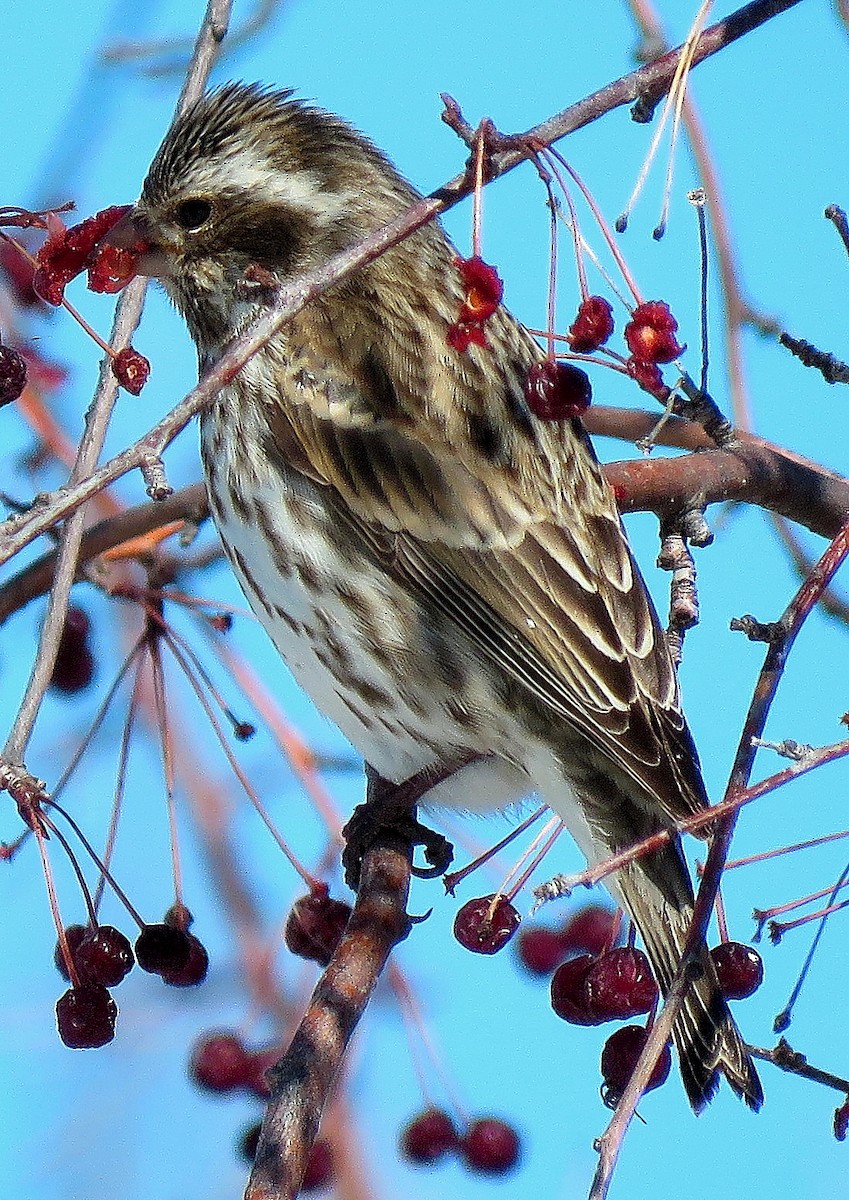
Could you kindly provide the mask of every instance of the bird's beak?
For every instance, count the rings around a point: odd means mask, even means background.
[[[108,245],[131,252],[135,257],[137,275],[163,279],[173,273],[173,255],[168,253],[168,249],[154,238],[151,223],[143,211],[134,205],[109,230],[99,244]]]

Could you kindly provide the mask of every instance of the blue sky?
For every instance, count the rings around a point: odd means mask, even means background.
[[[39,1200],[226,1198],[240,1195],[245,1171],[232,1152],[235,1135],[255,1114],[247,1101],[212,1101],[193,1092],[184,1073],[185,1046],[197,1031],[244,1017],[234,948],[184,818],[187,892],[214,958],[210,982],[196,993],[176,996],[135,975],[122,986],[119,1037],[104,1051],[76,1055],[58,1045],[51,1015],[59,984],[50,964],[54,939],[33,849],[0,871],[0,1003],[7,1035],[0,1046],[0,1175],[8,1194]],[[629,69],[634,37],[623,3],[541,0],[523,7],[497,0],[449,2],[290,0],[258,39],[222,63],[215,76],[286,85],[351,119],[389,153],[414,184],[427,191],[457,172],[465,153],[439,119],[439,92],[453,93],[472,122],[488,113],[503,130],[522,129]],[[450,940],[454,903],[432,885],[417,888],[413,908],[436,910],[402,952],[467,1107],[514,1118],[529,1140],[523,1171],[502,1184],[479,1182],[452,1166],[413,1176],[393,1155],[397,1128],[422,1103],[397,1016],[386,998],[368,1020],[356,1055],[352,1090],[377,1196],[562,1198],[584,1195],[595,1162],[592,1144],[606,1117],[596,1093],[597,1059],[606,1032],[565,1027],[548,1011],[544,989],[520,978],[508,957],[473,960]],[[719,167],[746,287],[755,305],[838,356],[849,357],[846,311],[849,263],[821,210],[831,202],[849,206],[844,147],[849,41],[828,3],[808,0],[697,71],[693,86]],[[23,4],[6,13],[0,204],[40,204],[74,197],[82,214],[133,199],[174,107],[179,75],[149,76],[98,59],[104,43],[192,33],[202,5],[94,0],[83,8],[46,0],[36,16]],[[697,1122],[674,1081],[647,1099],[625,1146],[613,1195],[631,1198],[754,1194],[816,1200],[845,1179],[847,1150],[830,1137],[833,1094],[763,1068],[767,1104],[756,1119],[724,1092]],[[745,511],[725,519],[712,549],[698,553],[703,623],[689,637],[681,678],[712,796],[720,795],[763,652],[727,630],[734,615],[778,616],[797,583],[763,516]],[[762,338],[744,338],[749,391],[757,432],[845,472],[846,398]],[[548,231],[542,191],[531,170],[520,170],[485,196],[484,255],[502,271],[509,306],[531,325],[544,321]],[[682,150],[668,237],[658,245],[650,239],[660,203],[661,169],[656,169],[621,245],[646,295],[669,299],[692,346],[697,340],[698,278],[695,224],[684,194],[695,180]],[[799,638],[767,734],[820,745],[837,739],[846,708],[846,630],[816,614]],[[769,798],[742,818],[734,853],[745,854],[843,828],[849,767],[840,763]],[[153,359],[155,373],[139,401],[124,397],[110,445],[114,450],[166,410],[194,381],[194,355],[187,336],[161,297],[154,296],[136,345]],[[830,927],[788,1036],[818,1066],[849,1073],[841,917]],[[129,792],[123,876],[143,911],[154,915],[167,895],[167,855],[154,755],[141,750]],[[621,110],[561,146],[612,220],[627,198],[652,133]],[[729,876],[725,895],[733,934],[744,940],[751,934],[750,912],[827,885],[838,875],[846,852],[838,845]],[[804,932],[765,948],[766,984],[737,1014],[752,1042],[770,1044],[772,1016],[783,1006],[811,935]],[[287,834],[308,856],[316,838],[299,792],[262,733],[243,753]],[[72,365],[58,411],[74,431],[97,373],[97,352],[60,313],[39,329],[43,351]],[[238,810],[235,819],[271,929],[286,909],[294,882],[253,819]],[[320,747],[343,751],[334,732],[306,705],[248,621],[232,635],[255,658],[292,718]],[[66,757],[95,700],[72,706],[50,699],[34,743],[32,767],[45,773]],[[35,606],[0,628],[1,713],[8,723],[24,681],[25,654],[39,619]],[[97,760],[75,797],[75,811],[95,824],[111,795],[111,763]],[[641,516],[628,523],[650,586],[663,609],[666,579],[654,570],[656,522]],[[9,409],[0,414],[10,493],[33,487],[13,466],[29,438]],[[192,478],[198,464],[191,430],[168,455],[174,481]],[[108,329],[111,302],[78,289],[70,296],[102,330]],[[602,374],[595,391],[604,401],[642,404],[642,399]],[[342,809],[351,809],[362,785],[356,775],[328,780]],[[575,286],[564,242],[559,309],[564,319],[574,306]],[[461,250],[470,244],[470,208],[462,205],[446,222]],[[680,38],[695,5],[665,0],[672,36]],[[202,582],[206,594],[239,599],[223,568]],[[113,636],[105,605],[88,596],[102,650]],[[504,833],[496,821],[467,823],[465,834],[483,845]],[[564,840],[548,864],[575,870],[578,855]],[[723,406],[728,396],[718,347],[711,386]],[[60,865],[60,888],[73,918],[73,883]],[[0,837],[15,836],[14,812],[3,816]],[[140,480],[124,482],[124,497],[141,500]],[[620,456],[624,448],[602,444],[602,457]],[[776,770],[776,760],[764,757],[758,772]],[[824,544],[805,536],[812,554]]]

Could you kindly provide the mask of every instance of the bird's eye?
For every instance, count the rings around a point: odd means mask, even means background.
[[[179,206],[176,213],[177,222],[186,230],[196,230],[206,223],[212,213],[212,205],[210,201],[197,197],[184,200]]]

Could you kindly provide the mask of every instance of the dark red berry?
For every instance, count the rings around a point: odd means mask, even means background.
[[[486,263],[477,255],[466,259],[459,258],[455,261],[466,289],[466,296],[458,319],[460,323],[482,324],[494,314],[503,297],[503,284],[494,266]]]
[[[535,364],[529,369],[524,388],[526,399],[531,410],[539,419],[546,421],[558,421],[578,417],[589,407],[592,397],[592,390],[589,378],[586,373],[572,363],[546,359]]]
[[[261,1127],[261,1122],[256,1122],[247,1128],[243,1133],[239,1143],[239,1150],[242,1156],[249,1162],[253,1162],[255,1157],[260,1135]]]
[[[320,887],[296,900],[289,914],[284,933],[286,944],[293,953],[324,965],[328,964],[344,932],[351,914],[349,904],[329,898],[326,887]]]
[[[266,1074],[284,1054],[284,1047],[274,1045],[248,1052],[249,1073],[245,1083],[246,1088],[263,1101],[271,1095],[271,1088]]]
[[[685,348],[679,344],[673,332],[666,330],[657,330],[650,326],[638,324],[632,321],[625,326],[624,335],[626,343],[633,356],[638,360],[651,363],[669,363],[682,354]]]
[[[188,958],[182,967],[159,971],[163,980],[167,985],[175,987],[190,987],[199,985],[204,981],[208,973],[209,959],[205,946],[194,934],[187,931],[184,935],[188,941],[189,949]]]
[[[670,394],[670,389],[664,384],[662,374],[656,363],[643,360],[632,356],[626,361],[625,366],[627,372],[638,384],[643,389],[665,404]]]
[[[451,1116],[443,1110],[432,1107],[427,1109],[411,1120],[401,1132],[401,1151],[405,1158],[414,1163],[426,1165],[432,1164],[458,1148],[459,1136]]]
[[[846,1102],[835,1110],[833,1127],[836,1140],[845,1141],[849,1128],[849,1097],[847,1097]]]
[[[497,1175],[503,1174],[515,1168],[519,1162],[521,1151],[521,1143],[517,1133],[508,1123],[495,1118],[479,1118],[471,1123],[460,1142],[460,1149],[466,1165],[472,1169],[481,1173]]]
[[[65,935],[74,965],[76,968],[76,952],[79,945],[90,929],[88,925],[73,924],[65,928]],[[54,962],[57,969],[64,979],[70,981],[70,976],[62,949],[61,942],[57,941],[54,953]]]
[[[135,277],[138,267],[138,252],[109,244],[101,244],[95,248],[88,262],[88,288],[97,293],[115,294]]]
[[[635,307],[632,316],[632,321],[649,326],[658,331],[666,331],[675,332],[678,328],[678,323],[673,315],[669,306],[665,301],[644,301]]]
[[[607,341],[612,334],[614,326],[612,305],[602,296],[588,296],[579,306],[576,317],[567,334],[572,351],[576,353],[592,353]]]
[[[495,954],[512,938],[521,921],[520,913],[505,897],[490,895],[470,900],[460,908],[455,918],[453,930],[455,938],[467,949],[479,954]]]
[[[551,983],[551,1005],[557,1015],[568,1022],[579,1025],[593,1025],[599,1023],[599,1019],[592,1008],[587,986],[587,980],[589,973],[596,963],[596,958],[590,955],[580,955],[561,964],[554,973]]]
[[[446,344],[462,353],[466,351],[470,345],[477,345],[483,348],[489,348],[489,343],[482,327],[478,324],[463,322],[455,322],[450,326],[446,335]]]
[[[640,1026],[629,1025],[619,1029],[608,1038],[603,1049],[601,1059],[601,1071],[604,1082],[604,1100],[609,1107],[614,1107],[630,1079],[647,1040],[647,1030]],[[667,1079],[671,1068],[671,1052],[668,1042],[664,1047],[645,1087],[646,1092],[657,1088]]]
[[[63,629],[61,633],[50,685],[64,694],[74,694],[84,689],[91,683],[94,673],[94,658],[88,644],[90,625],[89,619],[84,610],[75,605],[70,605],[67,611]]]
[[[112,372],[122,387],[134,396],[139,396],[150,374],[150,361],[132,347],[125,347],[112,358],[110,363]]]
[[[760,955],[754,948],[741,943],[730,941],[714,946],[710,952],[722,992],[726,999],[733,1000],[749,998],[758,988],[763,981],[763,963]]]
[[[319,1190],[331,1183],[334,1177],[334,1169],[331,1145],[326,1139],[318,1138],[311,1148],[306,1170],[301,1185],[301,1194]]]
[[[39,249],[36,256],[38,264],[33,281],[33,286],[37,294],[50,304],[57,305],[62,302],[65,286],[77,275],[86,269],[97,253],[97,244],[114,224],[128,211],[130,206],[113,206],[98,213],[77,225],[66,228],[57,215],[52,219],[50,235]]]
[[[27,364],[22,354],[13,348],[0,343],[0,407],[13,402],[19,398],[23,391],[27,381]]]
[[[570,954],[587,953],[596,956],[611,948],[616,940],[620,923],[618,911],[593,903],[580,909],[568,918],[562,930],[561,936],[565,951]]]
[[[531,974],[537,976],[549,976],[566,955],[562,933],[546,927],[523,928],[518,935],[516,951],[521,964]]]
[[[228,1032],[217,1032],[206,1036],[195,1046],[190,1057],[189,1070],[190,1078],[201,1088],[215,1092],[228,1092],[245,1086],[250,1077],[251,1069],[250,1053],[236,1034]]]
[[[67,990],[56,1004],[56,1015],[58,1032],[63,1043],[70,1048],[95,1048],[111,1042],[114,1037],[117,1007],[106,988],[97,984],[88,984]]]
[[[633,947],[627,946],[614,949],[600,956],[587,975],[586,986],[590,1008],[600,1021],[625,1019],[651,1011],[658,998],[658,990],[648,959],[643,952]]]
[[[138,964],[145,971],[155,974],[178,971],[186,965],[190,956],[191,944],[189,940],[190,935],[163,923],[156,923],[144,926],[135,943],[135,953]]]
[[[116,928],[108,925],[88,929],[74,952],[74,960],[83,981],[99,984],[108,988],[114,987],[122,981],[132,968],[135,962],[132,946],[128,938]]]

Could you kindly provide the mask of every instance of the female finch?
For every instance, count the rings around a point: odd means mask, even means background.
[[[708,803],[666,642],[589,443],[577,420],[543,424],[529,412],[524,389],[529,369],[543,358],[539,346],[502,306],[486,321],[486,336],[459,347],[448,340],[466,298],[454,251],[437,224],[430,224],[309,304],[255,355],[201,417],[201,445],[211,510],[243,590],[293,675],[366,759],[372,798],[405,781],[432,779],[428,803],[477,810],[497,809],[536,790],[562,818],[588,858],[598,860],[703,809]],[[247,282],[258,278],[283,284],[358,242],[418,199],[377,148],[337,117],[291,98],[290,92],[231,84],[207,95],[176,121],[152,163],[140,199],[124,222],[125,237],[148,242],[141,269],[158,277],[186,320],[203,368],[257,315],[267,292]],[[720,1072],[753,1109],[762,1101],[761,1085],[703,949],[697,978],[673,1030],[685,1088],[696,1111],[711,1099]],[[692,913],[692,882],[677,838],[618,871],[610,888],[635,920],[663,990],[678,965]]]

